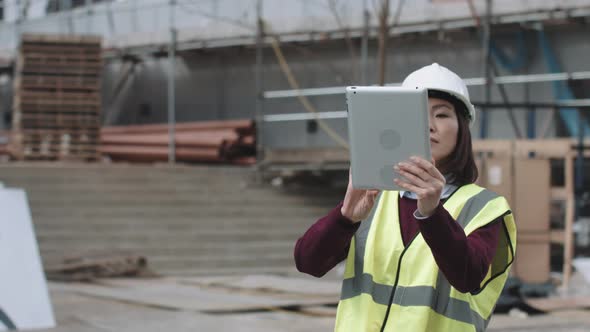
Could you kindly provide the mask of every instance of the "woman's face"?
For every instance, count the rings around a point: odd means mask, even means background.
[[[432,156],[437,164],[446,158],[454,151],[457,141],[459,126],[457,117],[454,106],[449,102],[442,99],[434,98],[429,98],[430,132],[430,139]]]

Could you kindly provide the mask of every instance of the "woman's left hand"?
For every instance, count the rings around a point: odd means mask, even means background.
[[[444,176],[440,172],[434,165],[434,160],[429,162],[422,158],[418,157],[411,157],[409,161],[398,163],[394,168],[396,172],[403,176],[404,180],[398,179],[393,179],[396,184],[408,191],[414,192],[418,198],[418,211],[422,216],[427,217],[432,216],[440,201],[440,197],[446,183]]]

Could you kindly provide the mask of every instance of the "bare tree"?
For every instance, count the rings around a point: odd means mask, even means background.
[[[378,48],[379,70],[378,74],[379,79],[378,84],[382,86],[385,84],[386,58],[386,53],[387,43],[389,32],[389,14],[390,0],[380,0],[380,4],[377,15],[379,24],[378,44],[379,50]]]
[[[351,64],[351,81],[356,82],[359,77],[359,68],[357,59],[356,48],[354,44],[350,35],[350,27],[344,24],[340,15],[339,10],[340,4],[340,0],[328,0],[328,6],[335,20],[339,30],[342,30],[344,33],[345,41],[349,52]]]
[[[378,54],[379,60],[379,85],[385,85],[386,59],[388,40],[391,29],[395,27],[399,22],[404,4],[405,4],[405,0],[398,0],[396,12],[392,19],[391,25],[389,22],[390,10],[390,0],[380,0],[379,7],[377,7],[373,1],[374,8],[377,14],[379,25],[379,32],[378,36],[379,48]]]

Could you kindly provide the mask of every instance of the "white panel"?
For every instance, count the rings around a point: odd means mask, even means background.
[[[56,326],[50,302],[45,278],[33,229],[26,193],[20,189],[0,189],[0,263],[2,267],[0,277],[0,308],[18,329],[27,329],[50,328]],[[6,330],[6,324],[0,323],[0,330]]]

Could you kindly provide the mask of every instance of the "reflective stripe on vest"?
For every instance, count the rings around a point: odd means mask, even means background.
[[[341,300],[346,300],[359,296],[363,293],[370,295],[375,303],[387,306],[391,303],[403,307],[410,307],[417,306],[428,307],[437,313],[447,318],[472,325],[476,331],[484,331],[489,321],[471,307],[469,301],[456,298],[451,296],[451,286],[441,272],[438,272],[435,286],[405,286],[397,285],[393,299],[389,299],[394,286],[375,282],[372,275],[364,272],[364,260],[367,234],[373,222],[375,211],[379,208],[376,203],[370,216],[367,220],[362,223],[354,238],[349,258],[354,256],[354,267],[347,261],[347,270],[354,270],[353,274],[349,272],[349,276],[345,278],[343,282]],[[455,212],[453,216],[460,225],[464,228],[474,219],[487,204],[499,196],[494,193],[474,185],[470,185],[460,188],[456,193],[461,194],[459,198],[450,197],[444,205],[448,210]],[[381,194],[378,198],[380,203]]]

